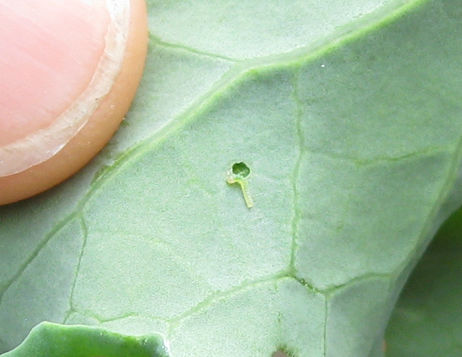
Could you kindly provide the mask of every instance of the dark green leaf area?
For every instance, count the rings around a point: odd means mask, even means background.
[[[42,323],[32,330],[28,337],[19,347],[12,351],[3,355],[5,357],[107,357],[168,357],[160,338],[156,336],[142,337],[133,337],[125,336],[110,332],[104,329],[80,326],[69,326],[47,323]]]
[[[462,208],[445,223],[440,230],[436,239],[424,256],[411,277],[393,313],[387,332],[387,357],[432,357],[436,356],[455,357],[462,356],[462,286],[461,282],[462,272]]]
[[[237,176],[239,178],[246,178],[249,176],[250,172],[250,168],[243,162],[239,162],[234,164],[233,163],[232,170],[233,174]]]

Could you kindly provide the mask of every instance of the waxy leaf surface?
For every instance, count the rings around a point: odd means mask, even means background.
[[[149,5],[150,48],[142,84],[126,121],[108,147],[87,168],[67,182],[42,196],[0,209],[0,353],[17,347],[33,327],[45,320],[63,324],[92,325],[128,336],[161,336],[170,356],[271,356],[277,349],[299,357],[338,356],[381,356],[383,335],[393,305],[410,271],[441,223],[462,203],[460,185],[462,118],[462,2],[458,0],[359,0],[299,1],[257,0],[237,2],[228,0],[183,2],[152,0]],[[226,184],[227,174],[234,164],[243,162],[250,170],[246,185],[255,205],[248,209],[239,186]],[[8,357],[22,356],[17,348]]]

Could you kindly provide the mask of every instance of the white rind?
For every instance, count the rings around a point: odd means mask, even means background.
[[[103,99],[110,91],[121,69],[127,43],[130,21],[130,0],[105,0],[110,19],[107,32],[105,36],[105,47],[103,55],[99,62],[89,85],[69,108],[65,111],[49,126],[36,132],[0,148],[0,177],[8,176],[22,172],[49,159],[58,153],[85,125],[96,110]]]

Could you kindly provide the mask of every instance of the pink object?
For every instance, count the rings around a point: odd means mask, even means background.
[[[56,154],[83,128],[109,92],[121,69],[127,41],[130,20],[130,0],[0,0],[0,177],[12,175],[24,171],[49,159]]]
[[[76,98],[89,85],[105,46],[105,37],[109,19],[104,1],[62,0],[0,0],[0,146],[13,142],[51,124]]]

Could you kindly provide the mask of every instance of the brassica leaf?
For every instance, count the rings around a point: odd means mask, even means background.
[[[460,186],[462,115],[462,17],[460,1],[444,0],[267,1],[149,1],[150,48],[142,84],[124,125],[106,149],[86,169],[61,186],[38,197],[0,209],[0,353],[14,349],[39,322],[48,321],[64,324],[92,325],[129,336],[161,335],[170,356],[269,356],[278,349],[294,356],[359,356],[380,355],[384,331],[392,308],[408,275],[439,226],[462,201]],[[230,169],[241,162],[251,171],[245,177],[245,187],[254,204],[250,209],[244,202],[242,186],[226,182]]]

